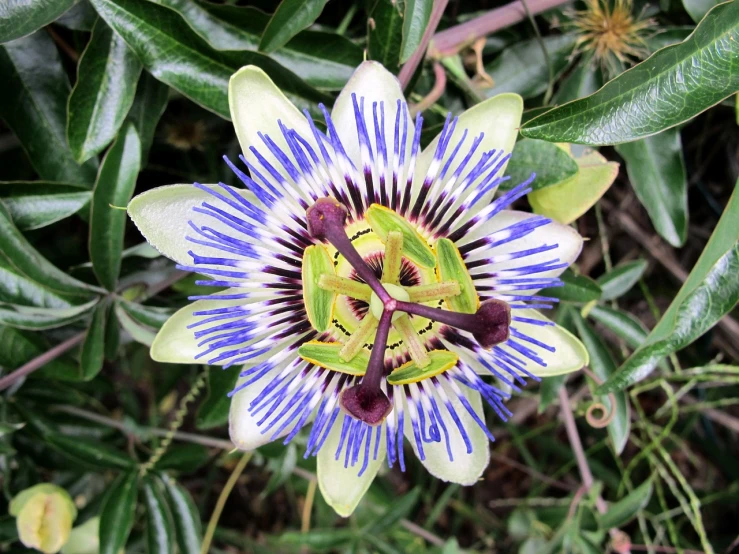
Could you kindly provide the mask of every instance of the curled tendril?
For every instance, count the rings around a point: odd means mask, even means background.
[[[615,416],[616,399],[614,393],[608,393],[610,409],[602,402],[598,401],[593,402],[586,410],[585,418],[589,425],[594,428],[604,428],[612,421]],[[587,368],[582,369],[597,385],[601,385],[603,381],[595,375],[592,371]],[[600,411],[602,415],[598,416],[594,415],[596,411]]]

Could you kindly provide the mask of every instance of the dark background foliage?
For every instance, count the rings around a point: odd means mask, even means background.
[[[66,488],[79,508],[75,528],[99,517],[99,546],[64,552],[201,552],[524,552],[730,552],[737,546],[739,325],[731,313],[739,296],[739,197],[732,197],[739,174],[736,92],[739,88],[739,1],[681,0],[609,4],[610,11],[633,18],[615,34],[624,41],[634,32],[637,53],[620,58],[623,44],[611,40],[598,60],[584,27],[595,8],[580,3],[530,1],[506,6],[487,1],[376,0],[356,1],[297,0],[211,3],[199,0],[27,0],[0,5],[0,299],[0,480],[0,552],[24,552],[6,505],[20,491],[44,481]],[[260,65],[296,104],[316,112],[319,101],[329,104],[365,56],[400,74],[411,104],[426,107],[425,143],[435,135],[448,111],[457,113],[498,92],[517,92],[526,99],[525,123],[508,173],[538,171],[540,190],[516,207],[576,211],[573,224],[588,241],[561,294],[556,320],[580,336],[590,353],[592,372],[548,379],[511,402],[514,419],[505,426],[489,418],[496,437],[490,466],[477,486],[465,488],[434,480],[414,458],[405,473],[393,470],[380,475],[350,520],[339,519],[316,492],[314,458],[303,460],[300,440],[288,447],[273,443],[245,456],[232,452],[226,428],[228,399],[236,374],[202,366],[162,365],[150,360],[147,347],[167,317],[202,289],[144,243],[123,209],[132,195],[166,183],[233,182],[220,156],[239,152],[228,114],[226,83],[231,74],[246,63]],[[593,427],[586,412],[594,402],[612,403],[614,419],[606,430]],[[596,160],[620,163],[610,178],[593,176],[587,166]],[[583,145],[600,148],[602,157],[582,162]],[[424,33],[438,24],[425,61]],[[628,67],[655,51],[655,55],[626,73]],[[552,143],[570,143],[569,155]]]

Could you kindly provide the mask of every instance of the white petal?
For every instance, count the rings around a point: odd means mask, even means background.
[[[511,153],[517,137],[523,110],[523,100],[519,95],[512,93],[504,93],[490,98],[472,107],[461,114],[446,152],[446,161],[466,129],[468,131],[466,139],[451,167],[452,172],[478,135],[484,133],[483,139],[462,176],[479,161],[482,155],[492,150],[503,151],[504,155]],[[414,189],[418,190],[423,181],[430,166],[439,140],[438,135],[424,150],[419,157],[414,180]],[[494,194],[494,189],[478,202],[477,206],[486,206]],[[496,175],[501,176],[505,169],[505,164]],[[472,185],[479,183],[479,178]]]
[[[278,120],[288,127],[295,130],[316,149],[316,145],[309,125],[305,117],[280,90],[263,70],[255,66],[246,66],[237,71],[229,80],[229,106],[235,130],[245,158],[251,163],[256,163],[256,158],[248,148],[254,146],[276,168],[282,172],[282,167],[274,156],[270,153],[265,144],[257,134],[261,133],[268,135],[292,160],[292,156],[278,124]]]
[[[582,250],[583,238],[570,226],[555,222],[551,222],[535,229],[526,236],[522,237],[488,250],[475,251],[467,260],[473,260],[479,257],[487,258],[491,256],[526,250],[548,244],[558,244],[557,248],[525,257],[497,263],[492,267],[482,269],[495,271],[517,267],[533,265],[554,259],[571,264],[576,260]],[[474,232],[467,234],[460,243],[467,243],[519,222],[537,216],[533,214],[510,210],[504,210],[492,218],[492,220]],[[566,268],[561,268],[534,274],[538,277],[558,277]]]
[[[263,411],[253,416],[249,411],[249,407],[252,401],[260,395],[264,389],[280,372],[285,366],[285,362],[269,372],[259,380],[239,391],[232,397],[229,414],[229,433],[231,441],[238,449],[248,451],[283,437],[293,430],[294,422],[289,425],[275,437],[274,433],[275,427],[264,433],[261,431],[267,427],[267,421],[261,427],[256,423],[264,417]],[[237,387],[253,376],[247,376],[238,378]],[[285,402],[276,409],[281,410]]]
[[[212,217],[193,212],[192,208],[207,201],[235,215],[239,214],[208,193],[190,184],[178,184],[155,188],[139,195],[132,199],[127,208],[129,215],[148,242],[165,256],[181,264],[192,264],[192,258],[187,252],[195,249],[200,256],[228,257],[220,250],[188,242],[185,237],[196,235],[187,222],[191,221],[198,226],[204,225],[233,236],[234,230]],[[230,187],[256,206],[262,206],[252,193],[244,189],[237,189]],[[248,241],[249,237],[239,235],[240,240]],[[212,188],[216,185],[206,185]]]
[[[347,83],[335,102],[331,115],[338,134],[348,155],[360,172],[362,168],[362,160],[359,147],[355,114],[353,105],[352,94],[356,94],[358,100],[364,96],[365,118],[368,132],[373,149],[376,153],[376,146],[372,107],[373,102],[380,102],[384,102],[385,124],[385,141],[389,158],[392,154],[394,145],[395,119],[397,112],[397,101],[401,100],[401,107],[406,103],[405,99],[398,79],[379,63],[374,61],[365,61],[357,69]],[[406,158],[408,160],[415,127],[409,114],[408,119]],[[401,130],[403,117],[401,112]]]
[[[451,393],[451,389],[447,389],[452,405],[469,437],[473,451],[469,453],[456,425],[443,404],[437,396],[437,403],[448,432],[454,460],[450,462],[442,430],[440,442],[423,443],[423,448],[426,459],[420,461],[430,473],[439,479],[464,485],[473,485],[478,481],[489,462],[489,439],[455,395]],[[460,389],[482,421],[486,421],[480,394],[460,384]],[[418,457],[418,452],[410,420],[408,408],[405,409],[404,434]]]
[[[549,377],[568,373],[576,371],[589,364],[589,356],[586,349],[579,339],[562,327],[556,324],[543,326],[525,323],[513,322],[512,326],[521,332],[543,343],[556,348],[553,353],[527,342],[519,340],[524,345],[534,350],[537,354],[546,364],[545,368],[533,362],[528,362],[525,368],[535,375],[541,377]],[[550,320],[534,309],[518,309],[513,312],[514,316],[550,322]]]
[[[358,463],[353,466],[344,467],[344,451],[337,461],[335,454],[339,445],[343,419],[342,412],[335,422],[328,437],[317,454],[317,473],[318,485],[325,500],[341,517],[348,517],[352,514],[362,498],[368,490],[384,461],[386,456],[386,448],[385,429],[383,428],[380,438],[380,446],[377,458],[373,460],[375,428],[372,429],[373,436],[368,467],[360,477],[358,474],[362,466],[362,453]]]
[[[180,309],[167,320],[157,334],[151,347],[150,354],[152,359],[159,362],[188,364],[197,363],[202,364],[207,362],[204,358],[196,359],[196,355],[203,351],[205,347],[198,347],[194,334],[195,329],[188,329],[189,325],[203,320],[203,316],[193,316],[194,311],[207,310],[246,304],[257,301],[257,299],[215,300],[199,300]],[[242,289],[228,289],[216,295],[244,293]],[[208,358],[214,358],[218,353],[212,353]],[[224,361],[217,365],[223,365]]]

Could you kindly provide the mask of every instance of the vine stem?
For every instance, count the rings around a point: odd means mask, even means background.
[[[439,23],[449,0],[435,0],[433,6],[428,25],[422,37],[421,44],[402,67],[398,75],[398,79],[403,89],[407,87],[417,68],[425,56],[427,48]]]
[[[4,390],[9,387],[22,378],[37,370],[46,364],[52,361],[84,341],[87,332],[82,332],[57,345],[44,353],[31,360],[16,370],[0,379],[0,391]]]
[[[253,452],[246,452],[241,458],[232,472],[222,490],[219,496],[208,524],[201,548],[200,554],[208,554],[213,537],[219,520],[228,498],[238,479],[253,455]]]
[[[574,417],[570,408],[569,398],[564,384],[559,391],[559,398],[561,407],[561,411],[567,434],[571,447],[575,456],[582,483],[585,491],[590,490],[594,483],[594,479],[586,458],[582,444],[577,429]],[[596,500],[596,507],[602,515],[607,511],[607,506],[603,498],[599,496]]]
[[[527,18],[526,8],[521,0],[517,0],[499,8],[490,11],[483,15],[440,32],[433,36],[429,49],[433,57],[442,57],[454,55],[467,45],[482,37],[515,24]],[[527,5],[532,16],[569,2],[569,0],[528,0]]]

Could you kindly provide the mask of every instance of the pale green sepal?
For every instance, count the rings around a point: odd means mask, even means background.
[[[132,199],[128,206],[128,213],[142,234],[151,245],[164,255],[180,264],[190,265],[193,261],[188,251],[195,249],[200,256],[224,257],[224,251],[191,243],[185,237],[197,235],[187,223],[191,220],[197,225],[203,224],[217,231],[233,235],[233,229],[214,218],[193,212],[192,208],[200,205],[205,201],[218,203],[219,207],[241,218],[244,217],[206,192],[188,184],[179,184],[155,188],[139,195]],[[230,187],[256,206],[260,205],[254,194],[246,190]],[[249,237],[242,235],[239,240],[250,241]],[[211,187],[216,185],[205,185]]]
[[[199,300],[180,309],[171,316],[157,333],[150,350],[151,359],[159,362],[188,364],[197,363],[203,364],[207,363],[207,359],[195,357],[207,347],[197,347],[199,341],[194,338],[195,329],[188,329],[187,326],[202,320],[202,317],[193,316],[193,312],[198,311],[246,304],[256,300],[250,299],[224,300],[216,299],[212,300]],[[243,291],[237,289],[229,289],[215,294],[221,295],[236,294]],[[215,352],[206,357],[209,359],[214,358],[219,352]],[[225,361],[216,365],[222,365]]]
[[[460,115],[446,155],[448,157],[453,149],[451,145],[457,144],[466,129],[468,133],[465,144],[469,146],[480,133],[484,133],[483,139],[469,163],[469,167],[474,167],[478,162],[483,154],[491,150],[502,151],[504,155],[512,152],[517,137],[523,111],[523,99],[517,93],[504,93],[492,97],[470,108]],[[423,151],[419,156],[414,175],[413,187],[415,191],[419,189],[431,164],[439,139],[438,135]],[[494,189],[475,204],[481,207],[487,206],[494,193]],[[505,163],[497,175],[502,176],[505,171]],[[482,178],[482,176],[471,184],[476,185]]]
[[[473,281],[458,249],[450,239],[442,238],[436,243],[435,248],[438,263],[437,270],[440,282],[451,281],[458,283],[460,288],[460,294],[444,298],[449,310],[462,313],[475,313],[481,304]]]
[[[447,452],[446,443],[443,436],[440,442],[423,443],[423,448],[426,459],[421,461],[430,474],[444,481],[452,482],[467,486],[476,484],[483,472],[488,465],[490,456],[489,449],[489,440],[484,432],[470,415],[454,393],[449,395],[452,405],[469,437],[472,447],[472,452],[468,454],[466,446],[458,431],[455,423],[446,409],[441,409],[442,418],[446,427],[449,431],[450,445],[454,460],[450,460]],[[459,387],[478,416],[484,421],[485,417],[480,394],[460,384]],[[418,457],[418,451],[410,422],[407,417],[404,426],[405,436]]]
[[[512,326],[524,334],[556,349],[554,353],[527,342],[523,344],[532,349],[546,364],[546,368],[533,362],[526,365],[527,370],[539,377],[549,377],[568,373],[576,371],[589,364],[589,355],[587,350],[578,338],[559,325],[536,325],[513,321]],[[529,309],[514,310],[513,316],[551,322],[550,320],[535,310]],[[484,370],[478,373],[484,374]]]
[[[431,363],[425,367],[421,368],[412,360],[402,365],[393,371],[387,378],[387,382],[391,385],[403,385],[413,383],[436,376],[446,371],[457,364],[459,357],[454,353],[447,350],[435,350],[427,353]]]
[[[373,204],[368,209],[366,217],[373,231],[385,242],[390,232],[395,231],[403,234],[403,253],[411,260],[427,268],[435,268],[436,260],[433,251],[412,225],[392,210],[378,204]]]
[[[362,453],[357,464],[344,468],[344,455],[336,459],[336,454],[341,434],[342,426],[338,420],[333,426],[327,439],[320,449],[317,455],[317,477],[319,488],[327,504],[333,508],[337,514],[343,517],[349,517],[354,511],[376,476],[386,457],[386,432],[383,425],[377,458],[373,460],[374,448],[374,441],[372,445],[367,470],[360,476],[358,475],[363,463]]]
[[[360,376],[365,374],[369,360],[369,356],[365,351],[361,351],[354,356],[350,361],[345,361],[341,358],[340,353],[344,345],[341,343],[325,343],[317,341],[309,341],[300,346],[298,350],[299,356],[306,361],[315,365],[335,371],[351,375]]]
[[[312,245],[305,250],[302,261],[303,299],[308,319],[314,328],[320,332],[326,331],[331,323],[333,306],[336,294],[321,288],[319,284],[320,277],[325,274],[334,275],[335,270],[332,258],[325,247],[321,245]]]

